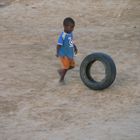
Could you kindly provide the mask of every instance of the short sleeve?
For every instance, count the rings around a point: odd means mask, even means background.
[[[63,41],[62,34],[61,34],[58,39],[57,45],[58,44],[59,45],[63,45]]]

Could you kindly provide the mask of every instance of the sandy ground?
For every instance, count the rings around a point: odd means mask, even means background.
[[[0,0],[0,140],[140,140],[140,0],[88,0],[84,1],[76,0],[24,0]],[[87,88],[80,80],[79,71],[80,63],[87,54],[98,51],[111,55],[115,62],[117,67],[117,78],[113,85],[108,89],[101,91],[94,91]],[[55,48],[58,36],[63,29],[62,24],[63,19],[68,16],[74,17],[76,24],[74,33],[75,37],[75,41],[79,49],[79,53],[76,58],[77,65],[75,69],[67,74],[65,86],[59,86],[58,81],[59,77],[56,71],[59,67],[59,62],[55,56]]]

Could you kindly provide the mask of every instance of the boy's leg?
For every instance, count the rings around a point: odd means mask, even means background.
[[[62,82],[64,81],[64,78],[67,72],[67,69],[62,69],[61,72],[61,76],[59,81]]]
[[[60,80],[58,81],[63,82],[64,80],[64,78],[66,74],[68,69],[69,69],[69,64],[70,66],[69,61],[67,57],[62,57],[60,58],[62,65],[63,68],[59,70],[58,71],[58,72],[60,76]]]
[[[70,63],[69,70],[74,68],[75,66],[75,61],[72,59],[70,59]]]
[[[75,63],[73,59],[70,59],[66,57],[62,57],[60,58],[63,68],[63,69],[58,70],[58,72],[60,76],[60,80],[58,81],[63,82],[66,74],[68,70],[73,69],[75,67]]]
[[[74,68],[73,66],[70,66],[68,70],[70,70]]]
[[[65,64],[65,69],[64,69],[58,72],[60,72],[61,78],[60,78],[60,82],[63,82],[64,81],[64,78],[68,70],[73,69],[75,67],[75,63],[73,59],[69,59],[67,58],[67,60],[65,61],[66,64]],[[67,61],[67,62],[66,62]]]

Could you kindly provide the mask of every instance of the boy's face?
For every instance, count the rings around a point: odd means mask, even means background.
[[[73,32],[75,26],[73,25],[75,24],[69,23],[68,25],[64,25],[64,30],[66,33],[70,33]]]

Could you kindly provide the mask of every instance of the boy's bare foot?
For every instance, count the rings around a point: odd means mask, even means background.
[[[60,76],[59,84],[60,83],[61,83],[65,84],[64,79],[65,75],[67,71],[67,69],[63,69],[61,70],[62,69],[58,70],[57,71]]]
[[[64,80],[59,80],[59,84],[61,85],[65,85],[66,84]]]

